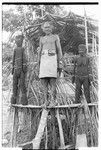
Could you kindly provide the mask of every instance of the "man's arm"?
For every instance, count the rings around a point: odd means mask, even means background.
[[[74,63],[73,74],[75,77],[75,73],[76,65],[76,58],[74,58]]]
[[[27,71],[27,57],[26,59],[25,49],[23,47],[22,56],[23,56],[22,59],[23,65],[22,63],[23,67],[23,72],[26,73]]]
[[[56,44],[55,42],[56,46],[57,59],[58,71],[61,72],[62,70],[62,64],[63,66],[62,57],[62,51],[59,37],[60,36],[56,35]]]
[[[92,66],[90,58],[88,56],[88,70],[89,74],[92,74]]]
[[[88,59],[88,71],[90,83],[93,79],[92,66],[92,64],[89,56]]]
[[[40,38],[38,51],[38,59],[37,62],[39,66],[40,64],[41,55],[42,47],[42,38]]]
[[[61,47],[60,40],[58,35],[56,35],[56,42],[57,54],[58,60],[61,61],[62,59],[62,51]]]
[[[76,63],[76,59],[78,58],[74,58],[74,62],[73,73],[72,81],[73,85],[75,81],[75,75]]]
[[[15,61],[15,48],[14,50],[12,62],[12,75],[14,73],[14,69]]]

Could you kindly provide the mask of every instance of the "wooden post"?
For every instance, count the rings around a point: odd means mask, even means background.
[[[94,34],[92,32],[92,37],[93,35],[92,40],[92,51],[94,54]]]
[[[56,114],[59,128],[60,138],[60,142],[61,146],[60,144],[61,148],[65,146],[64,138],[63,133],[62,124],[59,116],[59,112],[57,108],[57,114]]]
[[[95,43],[95,54],[97,57],[97,49],[96,38],[96,34],[94,39]]]
[[[47,149],[48,139],[47,130],[47,126],[46,124],[45,132],[46,136],[45,145],[45,149]]]
[[[31,136],[32,132],[31,134],[31,129],[32,125],[31,127],[32,123],[32,119],[31,121],[32,114],[32,110],[30,108],[29,111],[29,121],[30,133],[30,138],[31,140]]]
[[[44,16],[43,11],[44,13],[44,7],[43,9],[44,6],[42,4],[41,9],[41,16],[42,18]]]
[[[14,120],[13,129],[12,142],[12,147],[16,147],[17,143],[16,138],[17,138],[18,126],[18,108],[13,108],[15,109]]]
[[[82,132],[84,132],[82,129],[82,124],[84,119],[82,107],[81,110],[79,107],[78,117],[77,115],[79,127],[78,128],[79,132],[75,135],[76,139],[76,142],[75,140],[76,143],[75,142],[76,147],[76,148],[83,147],[87,147],[87,141],[86,134]],[[77,127],[77,124],[76,125]]]
[[[38,118],[36,121],[36,118],[35,118],[37,110],[35,111],[33,108],[31,111],[31,140],[35,138],[36,130],[36,128],[37,124],[36,126]],[[39,108],[38,110],[40,111]]]
[[[14,119],[15,115],[15,108],[11,108],[11,110],[12,116],[11,114],[12,120],[10,119],[10,116],[9,116],[8,120],[9,118],[10,120],[6,122],[9,124],[9,121],[12,121],[11,136],[10,143],[11,148],[13,145],[13,131],[14,125],[14,121],[15,117]]]
[[[55,149],[56,142],[56,138],[54,137],[56,137],[55,130],[55,109],[51,109],[50,112],[51,112],[51,116],[52,128],[52,149]]]
[[[56,142],[56,138],[54,137],[56,137],[55,130],[55,126],[53,126],[52,130],[53,128],[52,135],[52,149],[55,149]]]
[[[87,27],[87,23],[86,12],[84,8],[84,15],[85,27],[85,36],[86,44],[87,54],[88,52],[88,38]]]
[[[43,109],[40,121],[38,129],[35,137],[33,141],[33,149],[39,149],[40,148],[40,144],[44,131],[46,124],[47,120],[48,112],[47,110]]]

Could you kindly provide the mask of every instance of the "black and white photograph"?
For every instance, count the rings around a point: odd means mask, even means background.
[[[23,150],[26,149],[55,149],[78,150],[81,148],[99,148],[99,98],[98,94],[99,88],[98,72],[99,60],[99,6],[99,2],[67,2],[63,3],[55,2],[26,2],[17,2],[2,2],[2,44],[2,68],[1,66],[2,74],[2,94],[1,105],[2,115],[1,113],[2,121],[2,141],[1,139],[2,148],[19,148]]]

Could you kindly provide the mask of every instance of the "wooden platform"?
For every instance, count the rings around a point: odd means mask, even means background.
[[[83,103],[76,104],[62,105],[51,107],[48,106],[46,110],[43,106],[33,105],[27,105],[15,104],[9,105],[14,108],[14,121],[12,133],[12,146],[14,147],[18,146],[19,147],[24,147],[30,144],[32,144],[33,149],[39,149],[40,147],[41,141],[44,134],[45,132],[46,138],[48,134],[46,128],[47,130],[47,123],[48,113],[50,112],[52,120],[51,120],[54,126],[54,114],[56,111],[56,117],[58,125],[59,131],[60,143],[59,148],[64,149],[67,147],[72,146],[70,145],[65,145],[65,134],[63,129],[63,123],[61,119],[61,113],[59,114],[60,110],[65,108],[65,115],[68,115],[68,112],[66,111],[70,110],[67,108],[72,108],[72,111],[76,109],[77,108],[81,109],[83,108],[85,113],[86,110],[86,112],[84,116],[86,121],[89,120],[90,125],[91,124],[90,128],[93,129],[93,127],[96,120],[92,120],[91,115],[89,115],[87,108],[84,106],[92,107],[93,115],[94,113],[94,112],[93,108],[98,107],[98,103],[96,102],[92,102],[94,103],[84,104],[86,103],[82,104]],[[18,118],[18,113],[21,108],[23,112],[25,109],[29,109],[30,111],[31,119],[32,117],[34,118],[33,114],[31,113],[33,109],[37,111],[37,109],[42,109],[42,114],[41,112],[40,120],[37,126],[37,133],[36,131],[35,136],[31,141],[22,143],[23,144],[18,144],[17,141],[17,135],[19,119]],[[73,137],[73,145],[75,145],[76,136],[76,132],[77,124],[74,116],[74,124],[72,124],[75,130],[75,137]],[[47,139],[46,139],[45,143],[47,148],[47,143],[48,145]],[[68,118],[66,122],[69,126]],[[31,131],[33,131],[33,129],[31,126]],[[97,130],[97,126],[96,128],[94,128],[95,129]],[[54,134],[55,132],[55,127],[54,130]],[[73,119],[73,115],[72,118],[70,119]],[[54,141],[56,142],[57,141],[53,140]],[[55,147],[55,145],[52,146]],[[52,134],[53,137],[53,132]],[[93,124],[93,126],[91,125]],[[54,142],[53,143],[54,145]]]

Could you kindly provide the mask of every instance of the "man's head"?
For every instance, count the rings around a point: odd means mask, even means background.
[[[82,55],[86,54],[86,46],[84,44],[80,44],[78,47],[79,51],[79,54]]]
[[[45,22],[42,26],[43,32],[47,33],[45,34],[50,34],[52,32],[53,26],[51,23],[52,22],[47,22],[49,21]]]
[[[23,39],[24,37],[22,33],[18,33],[15,37],[15,42],[18,47],[21,47],[23,42]]]

